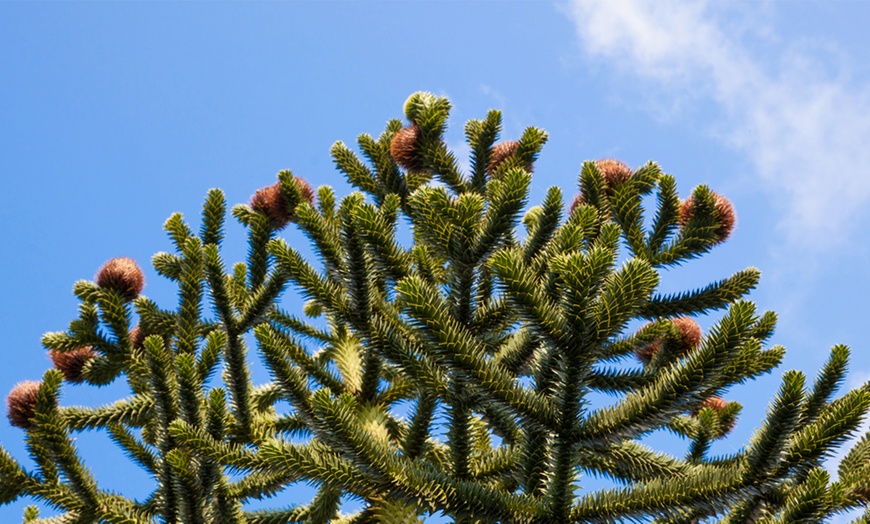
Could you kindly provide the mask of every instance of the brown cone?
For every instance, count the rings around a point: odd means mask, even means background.
[[[424,168],[419,152],[419,144],[421,132],[420,128],[416,125],[412,125],[401,128],[393,137],[390,146],[390,154],[396,163],[407,170],[413,172],[420,171]]]
[[[703,401],[696,410],[691,413],[696,416],[702,409],[707,408],[711,408],[718,413],[721,412],[727,405],[729,403],[720,397],[716,396],[711,396]]]
[[[505,160],[513,156],[516,151],[519,143],[515,141],[505,141],[495,145],[492,149],[490,159],[487,168],[487,173],[491,176]]]
[[[251,199],[250,205],[253,209],[266,215],[270,221],[273,229],[278,230],[283,229],[292,220],[292,212],[282,190],[280,181],[272,185],[257,190]],[[315,194],[313,190],[306,180],[294,176],[293,179],[296,183],[303,198],[313,205],[315,201]]]
[[[129,336],[133,349],[139,350],[144,347],[144,342],[146,335],[138,325],[130,331]]]
[[[648,343],[635,349],[635,356],[645,365],[650,363],[656,353],[660,351],[662,342],[660,338],[657,338]]]
[[[697,416],[703,408],[711,408],[719,414],[728,405],[727,401],[717,396],[711,396],[703,401],[696,409],[692,411],[692,416]],[[726,434],[733,430],[736,420],[731,420],[726,428],[724,428],[724,434]]]
[[[103,288],[117,291],[128,301],[135,299],[142,291],[144,287],[144,275],[141,269],[133,259],[125,257],[118,257],[110,260],[101,267],[95,278],[97,285]]]
[[[289,222],[291,217],[288,209],[288,205],[281,189],[280,182],[274,184],[260,189],[253,195],[250,204],[251,208],[264,214],[268,217],[274,229],[279,230],[285,227]]]
[[[569,215],[574,213],[579,206],[585,203],[585,199],[584,199],[582,194],[577,194],[573,199],[569,207]]]
[[[625,163],[614,159],[602,159],[595,162],[596,167],[601,174],[608,194],[612,194],[614,189],[629,179],[633,173],[632,169]]]
[[[688,317],[677,317],[670,322],[677,328],[680,334],[679,343],[680,354],[684,354],[689,351],[698,347],[701,341],[702,337],[700,326],[692,319]]]
[[[678,317],[671,320],[672,324],[676,327],[680,334],[676,343],[675,352],[680,356],[695,348],[700,344],[702,336],[701,330],[698,324],[692,319],[688,317]],[[656,338],[650,342],[635,349],[635,355],[643,364],[648,364],[657,352],[661,350],[662,346],[662,339]],[[651,325],[647,324],[644,328]]]
[[[84,379],[83,374],[83,368],[87,362],[97,356],[95,351],[90,347],[84,347],[69,351],[62,352],[54,350],[50,350],[50,357],[55,368],[62,372],[65,379],[72,383],[81,383]]]
[[[18,384],[12,389],[7,398],[7,414],[9,422],[14,426],[24,429],[30,429],[33,425],[32,419],[35,413],[35,406],[38,392],[40,387],[40,383],[35,381],[23,381]]]
[[[716,239],[715,244],[723,243],[731,234],[736,224],[736,214],[732,204],[724,197],[714,192],[713,194],[715,207],[717,211],[719,224],[715,232]],[[690,221],[694,214],[695,206],[693,196],[691,196],[683,202],[680,208],[680,224],[685,225]]]
[[[303,197],[313,206],[315,202],[315,193],[310,184],[303,178],[294,176],[294,180],[295,180],[301,192]]]

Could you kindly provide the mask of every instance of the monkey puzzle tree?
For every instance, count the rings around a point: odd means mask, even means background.
[[[838,345],[812,385],[800,371],[786,371],[764,421],[746,447],[733,455],[712,456],[711,443],[728,435],[741,407],[720,397],[730,388],[775,368],[785,349],[765,346],[777,320],[743,298],[758,282],[759,272],[750,268],[699,289],[673,294],[658,293],[659,272],[702,255],[729,237],[736,217],[729,201],[702,185],[681,202],[674,179],[651,162],[635,170],[613,159],[584,163],[579,178],[580,191],[567,210],[559,188],[550,188],[541,204],[526,210],[532,167],[547,137],[543,130],[528,128],[518,140],[496,143],[502,123],[498,110],[464,127],[471,152],[470,173],[464,173],[442,139],[450,106],[446,99],[418,92],[404,104],[409,126],[393,119],[379,138],[358,137],[364,160],[339,141],[331,150],[336,165],[359,190],[338,201],[330,187],[312,188],[288,171],[231,213],[248,231],[248,258],[228,269],[221,255],[226,205],[221,191],[209,191],[198,235],[176,213],[165,222],[175,250],[152,258],[156,271],[179,284],[179,306],[168,311],[142,295],[142,272],[132,259],[112,259],[92,281],[74,285],[81,312],[66,331],[43,337],[55,365],[39,382],[22,382],[8,396],[10,422],[22,428],[35,466],[27,470],[5,451],[0,452],[0,500],[5,503],[26,495],[61,510],[62,516],[40,519],[34,507],[25,511],[26,522],[198,523],[413,522],[440,513],[458,522],[819,522],[838,512],[867,505],[870,494],[870,436],[864,435],[843,458],[835,481],[821,463],[855,433],[870,406],[870,386],[833,398],[846,373],[849,349]],[[145,500],[129,500],[98,484],[77,454],[72,434],[102,429],[155,480],[153,493]],[[106,384],[124,377],[132,396],[103,407],[65,407],[58,402],[62,381]],[[639,440],[660,428],[686,439],[684,456],[653,450]],[[291,222],[310,239],[320,261],[313,265],[279,235]],[[318,488],[311,502],[287,507],[282,489],[301,480]],[[253,385],[248,367],[251,342],[272,376],[271,383]],[[304,295],[306,319],[278,307],[287,292]],[[618,487],[584,491],[579,484],[584,475],[611,478]],[[718,310],[722,317],[704,334],[691,317]],[[278,509],[249,511],[244,502],[276,495]],[[340,515],[339,504],[349,496],[363,502],[356,514]],[[612,395],[612,404],[591,400],[599,391]]]

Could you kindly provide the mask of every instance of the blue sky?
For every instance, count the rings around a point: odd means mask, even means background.
[[[653,159],[677,178],[682,196],[703,182],[732,199],[740,220],[732,239],[706,258],[665,274],[664,288],[697,287],[751,265],[763,270],[761,286],[751,295],[761,309],[777,310],[781,320],[773,342],[788,347],[785,365],[770,376],[732,391],[728,398],[745,404],[741,421],[721,450],[740,448],[757,426],[784,370],[797,368],[813,376],[835,342],[852,346],[851,385],[870,379],[870,352],[864,339],[870,284],[865,224],[870,216],[870,54],[865,25],[870,16],[870,3],[838,1],[649,2],[576,0],[559,2],[85,3],[1,3],[0,14],[0,272],[4,279],[0,318],[4,341],[0,389],[6,393],[18,380],[38,379],[49,364],[39,340],[44,332],[63,330],[77,312],[71,286],[77,279],[90,279],[101,264],[113,256],[133,256],[146,268],[146,293],[167,307],[175,302],[174,290],[149,267],[150,255],[171,248],[160,226],[172,212],[181,211],[194,225],[207,189],[224,188],[231,203],[242,202],[286,167],[317,185],[328,184],[344,195],[350,189],[333,167],[327,150],[336,139],[352,144],[359,133],[379,134],[387,119],[401,117],[402,102],[413,91],[426,90],[450,97],[455,105],[447,142],[462,153],[462,124],[494,107],[504,110],[506,138],[517,137],[527,125],[543,126],[551,136],[536,167],[531,203],[539,202],[550,185],[559,185],[567,196],[576,192],[576,177],[582,160],[614,156],[636,166]],[[81,435],[78,442],[102,484],[138,497],[148,482],[102,435]],[[64,387],[65,404],[106,403],[125,394],[123,388]],[[24,461],[21,431],[0,423],[0,442]],[[228,260],[241,260],[245,248],[239,228],[230,229]],[[0,508],[1,522],[19,520],[24,503]]]

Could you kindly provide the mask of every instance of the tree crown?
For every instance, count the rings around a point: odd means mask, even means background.
[[[783,347],[765,347],[777,319],[743,298],[758,283],[759,271],[752,267],[698,289],[672,294],[658,293],[659,272],[705,254],[732,234],[736,214],[728,199],[701,185],[681,201],[674,178],[650,162],[635,170],[612,158],[582,164],[578,193],[567,208],[559,188],[550,188],[541,204],[526,210],[533,167],[548,134],[530,127],[517,139],[498,142],[502,115],[496,110],[464,126],[472,157],[466,174],[443,140],[450,104],[445,98],[415,92],[403,106],[408,124],[392,119],[379,137],[359,136],[361,157],[339,141],[331,150],[336,166],[358,190],[339,201],[330,187],[313,188],[288,170],[231,213],[247,230],[248,257],[228,270],[221,254],[227,210],[222,191],[209,191],[198,234],[176,213],[164,224],[175,250],[156,254],[151,262],[159,274],[179,284],[179,307],[165,310],[143,294],[142,270],[130,258],[111,259],[92,282],[80,281],[73,288],[82,305],[67,331],[47,334],[43,340],[55,366],[38,382],[23,382],[8,395],[9,421],[22,428],[35,465],[31,471],[0,450],[0,503],[28,495],[60,510],[63,515],[41,520],[33,507],[24,514],[27,522],[164,522],[168,523],[411,522],[439,513],[461,522],[802,522],[817,522],[834,513],[865,505],[870,495],[870,436],[866,435],[844,456],[834,482],[821,462],[853,435],[870,407],[868,386],[833,398],[846,373],[849,349],[838,345],[812,385],[800,371],[787,371],[762,425],[742,452],[712,456],[710,444],[731,432],[741,407],[723,398],[732,387],[770,371],[782,361]],[[74,433],[102,429],[156,481],[147,500],[131,500],[98,485],[75,450]],[[100,386],[121,379],[129,384],[131,396],[105,407],[65,407],[57,402],[63,380]],[[246,510],[246,501],[274,496],[299,481],[317,485],[317,495],[308,503],[270,510]],[[663,428],[686,440],[685,456],[653,450],[639,440]],[[279,234],[290,223],[306,234],[319,257],[313,265]],[[272,381],[253,385],[248,366],[248,345],[253,340]],[[307,299],[302,317],[281,309],[280,298],[289,291]],[[584,474],[612,479],[620,487],[584,491],[580,486]],[[722,310],[722,317],[704,334],[692,316]],[[362,501],[362,509],[350,515],[339,514],[340,501],[349,497]],[[615,402],[603,406],[589,400],[594,391],[611,394]],[[411,228],[411,241],[397,238],[400,224]]]

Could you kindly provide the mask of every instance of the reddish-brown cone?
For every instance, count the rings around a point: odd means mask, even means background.
[[[279,230],[283,228],[290,222],[291,216],[288,210],[288,204],[282,192],[280,182],[274,184],[257,190],[252,197],[250,204],[251,208],[264,214],[268,217],[274,229]]]
[[[492,149],[490,159],[487,168],[487,173],[491,176],[505,160],[513,156],[516,151],[519,143],[515,141],[505,141],[495,145]]]
[[[719,413],[729,405],[727,401],[717,396],[713,396],[704,400],[696,409],[692,411],[692,416],[697,416],[703,408],[710,408]],[[726,434],[733,430],[736,420],[732,418],[724,429],[724,434]]]
[[[702,333],[699,325],[692,319],[688,317],[677,317],[670,322],[677,328],[680,334],[679,342],[679,348],[681,355],[699,346],[702,338]]]
[[[118,291],[128,301],[135,299],[142,291],[144,287],[144,275],[141,269],[133,259],[125,257],[118,257],[110,260],[101,267],[95,278],[97,285],[103,288]]]
[[[569,209],[569,215],[574,213],[579,206],[585,203],[585,200],[582,194],[577,194],[573,199],[570,204]]]
[[[714,243],[718,244],[724,242],[731,234],[736,224],[736,214],[733,206],[728,199],[714,192],[713,194],[715,207],[718,215],[718,222],[719,224],[715,232],[716,239]],[[688,223],[694,215],[695,207],[693,196],[691,196],[683,202],[680,208],[680,224],[684,225]]]
[[[72,383],[79,383],[84,380],[83,373],[83,369],[86,363],[97,356],[96,352],[90,347],[84,347],[69,351],[62,352],[54,350],[50,350],[50,357],[55,368],[62,372],[65,379]]]
[[[298,177],[293,176],[301,192],[303,197],[313,206],[315,202],[315,192],[309,183],[305,179]]]
[[[632,169],[625,163],[614,159],[602,159],[595,162],[596,167],[601,174],[608,194],[612,193],[614,189],[629,179],[633,173]]]
[[[695,348],[700,344],[702,337],[701,329],[697,323],[692,319],[688,317],[678,317],[671,320],[672,324],[676,327],[679,333],[679,337],[674,345],[667,346],[672,349],[680,356]],[[635,355],[643,364],[648,364],[657,352],[661,350],[663,342],[661,338],[656,338],[650,342],[635,349]]]
[[[721,412],[727,405],[729,403],[720,397],[716,396],[712,396],[704,400],[692,413],[693,415],[697,415],[702,409],[707,408],[711,408],[718,413]]]
[[[282,190],[280,181],[272,185],[257,190],[251,199],[250,207],[266,215],[269,219],[274,229],[277,230],[283,229],[292,219],[292,212]],[[296,183],[301,193],[303,198],[313,205],[315,201],[315,194],[308,182],[301,178],[293,176],[293,179]]]
[[[648,343],[635,349],[635,355],[644,365],[649,364],[657,352],[661,350],[661,346],[662,342],[660,338],[657,338]]]
[[[390,146],[390,155],[397,164],[409,171],[420,171],[424,168],[419,152],[419,146],[421,131],[417,125],[412,125],[401,128],[393,137]]]
[[[133,349],[139,350],[144,347],[144,342],[146,335],[138,325],[129,332],[129,336],[131,343]]]
[[[7,414],[9,422],[14,426],[24,429],[30,429],[33,425],[32,419],[35,413],[35,406],[38,392],[40,387],[40,383],[35,381],[23,381],[18,384],[12,389],[7,398]]]

